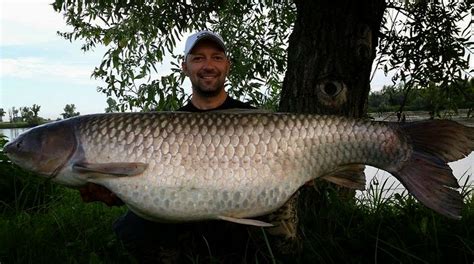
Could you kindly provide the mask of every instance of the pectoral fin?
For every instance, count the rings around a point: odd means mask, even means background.
[[[326,175],[321,178],[328,181],[342,186],[348,188],[360,190],[365,190],[365,182],[364,165],[356,164],[352,164],[348,165],[342,166],[336,170],[327,175]]]
[[[124,163],[119,162],[115,163],[77,163],[73,165],[73,169],[75,172],[82,173],[98,175],[123,177],[128,176],[134,176],[142,173],[146,169],[148,165],[145,163],[138,162]]]
[[[273,226],[272,224],[265,222],[253,219],[239,218],[230,217],[226,216],[218,216],[218,219],[222,220],[236,223],[240,224],[256,226],[263,227],[269,227]]]

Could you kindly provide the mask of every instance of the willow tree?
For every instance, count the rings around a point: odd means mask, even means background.
[[[97,88],[101,92],[118,99],[118,107],[122,110],[170,110],[178,108],[188,98],[183,85],[184,78],[179,68],[182,50],[176,46],[188,33],[204,29],[209,29],[220,33],[227,42],[228,53],[232,61],[232,69],[228,84],[228,91],[233,95],[259,106],[281,111],[307,113],[338,114],[355,117],[362,117],[366,114],[368,96],[370,89],[371,70],[376,67],[395,72],[394,79],[416,86],[431,82],[446,84],[465,78],[469,59],[465,57],[465,49],[472,46],[466,32],[461,32],[456,25],[470,9],[469,3],[462,1],[452,1],[446,6],[440,1],[330,0],[245,1],[233,0],[207,1],[185,0],[114,0],[110,1],[70,0],[55,0],[54,9],[64,14],[67,24],[72,25],[72,31],[58,33],[70,41],[80,39],[84,41],[82,49],[88,51],[98,45],[105,45],[107,49],[102,61],[93,71],[92,76],[105,80],[106,86]],[[155,68],[166,58],[171,60],[171,72],[163,74]]]

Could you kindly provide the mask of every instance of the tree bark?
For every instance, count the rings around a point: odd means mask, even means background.
[[[362,117],[366,112],[368,95],[370,88],[369,79],[373,61],[376,54],[376,47],[378,43],[378,34],[386,4],[384,0],[296,0],[297,16],[294,28],[289,40],[288,57],[288,68],[284,80],[279,110],[287,112],[330,114],[337,114],[355,117]]]
[[[297,17],[294,28],[289,40],[288,55],[288,68],[284,79],[279,110],[285,112],[332,114],[361,118],[366,114],[372,64],[375,58],[378,41],[378,34],[386,5],[384,0],[295,0],[297,11]],[[316,212],[327,210],[327,185],[318,183],[315,188],[303,188],[288,201],[289,206],[297,209],[296,223],[300,222],[295,238],[301,237],[305,232],[305,225],[315,220],[309,220]],[[339,196],[347,197],[354,197],[355,192],[351,190],[339,190]],[[301,242],[295,239],[289,247],[293,249],[301,248]],[[364,173],[362,168],[360,173]]]

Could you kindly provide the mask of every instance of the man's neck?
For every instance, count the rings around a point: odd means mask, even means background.
[[[218,107],[224,103],[228,95],[224,90],[223,92],[213,97],[205,97],[201,96],[196,93],[193,94],[191,100],[192,104],[197,108],[201,110],[206,110],[213,109]]]

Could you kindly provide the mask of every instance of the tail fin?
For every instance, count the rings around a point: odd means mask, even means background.
[[[433,120],[427,121],[401,124],[401,128],[405,134],[409,137],[413,145],[414,149],[439,158],[445,162],[451,162],[462,158],[470,154],[470,152],[474,150],[474,127],[468,127],[454,121],[446,120]]]
[[[445,120],[438,120],[434,121],[427,121],[412,123],[407,123],[400,126],[402,133],[407,137],[413,148],[413,152],[411,157],[403,166],[400,170],[390,172],[397,177],[408,190],[413,195],[426,206],[446,216],[457,219],[461,218],[460,214],[463,205],[463,201],[460,193],[455,189],[459,187],[456,179],[447,163],[464,157],[474,150],[474,128],[467,127],[453,121]]]

